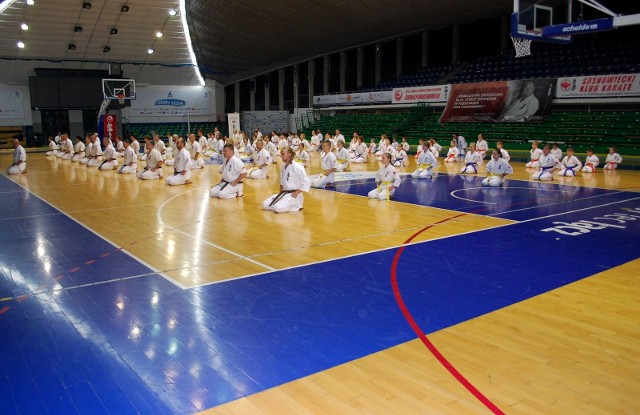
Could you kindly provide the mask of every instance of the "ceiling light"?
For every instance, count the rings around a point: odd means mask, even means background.
[[[124,4],[121,8],[121,12],[128,12],[129,10],[129,6],[125,5]]]
[[[82,7],[85,9],[90,9],[92,8],[92,4],[89,2],[83,2]]]
[[[7,0],[0,3],[0,14],[16,1],[17,0]]]
[[[35,3],[35,1],[33,0],[26,0],[26,4],[29,5],[34,5]]]
[[[161,36],[162,38],[163,34],[161,31],[157,31],[156,33],[156,37],[160,38]]]
[[[107,53],[110,52],[111,48],[109,46],[105,46],[103,49],[103,53]]]
[[[200,71],[195,54],[191,40],[188,24],[186,18],[186,5],[185,0],[179,0],[180,13],[183,30],[187,44],[188,49],[191,60],[197,77],[201,85],[201,86],[205,86],[205,82]]]
[[[18,48],[24,48],[25,46],[25,45],[22,41],[18,41],[16,44]]]
[[[168,11],[170,15],[171,16],[175,16],[177,13],[178,12],[174,9],[169,9],[169,11]]]
[[[155,52],[154,49],[150,48],[149,48],[147,52],[149,54],[153,54]]]
[[[74,32],[79,33],[81,33],[83,31],[83,27],[81,26],[75,26],[74,28]]]
[[[28,31],[29,27],[27,23],[22,23],[20,27],[21,27],[21,29],[26,31],[27,29]]]
[[[68,50],[76,50],[76,45],[73,43],[69,43],[68,46]]]
[[[114,35],[118,33],[118,29],[114,27],[115,28],[111,28],[110,30],[110,34],[113,35]]]

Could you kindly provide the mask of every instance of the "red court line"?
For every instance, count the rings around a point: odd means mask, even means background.
[[[92,260],[94,259],[87,261],[86,260],[85,265],[90,265],[96,262],[96,260]]]
[[[391,281],[395,298],[402,313],[406,320],[427,348],[432,354],[454,377],[461,384],[484,405],[496,415],[505,415],[505,413],[475,387],[450,363],[427,337],[417,323],[409,311],[401,295],[397,279],[397,267],[401,256],[406,246],[401,246],[396,252],[394,256],[391,268]],[[462,213],[436,222],[418,231],[404,242],[405,245],[409,243],[419,235],[429,229],[437,225],[468,214],[469,213]]]
[[[5,306],[1,309],[0,310],[0,315],[3,314],[11,308],[9,306]]]
[[[29,295],[23,295],[17,298],[17,302],[22,302],[26,300],[28,297],[29,299]]]
[[[78,267],[73,267],[75,268],[72,268],[69,272],[73,273],[78,271],[82,268]]]

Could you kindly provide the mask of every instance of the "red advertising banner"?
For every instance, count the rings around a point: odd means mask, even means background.
[[[110,139],[114,139],[116,134],[117,128],[117,118],[115,114],[106,114],[104,116],[103,137],[107,137]]]
[[[451,91],[451,85],[436,85],[432,86],[422,86],[403,88],[393,88],[393,103],[408,103],[427,102],[431,103],[446,102],[448,98],[449,91]]]
[[[556,98],[563,98],[609,97],[640,96],[640,74],[623,74],[607,75],[585,76],[559,78],[556,90]]]
[[[447,105],[440,118],[440,122],[524,122],[541,121],[544,115],[549,114],[555,85],[555,79],[537,79],[535,80],[518,80],[483,83],[459,84],[453,85]]]

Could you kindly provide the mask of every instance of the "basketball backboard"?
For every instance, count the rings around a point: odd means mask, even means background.
[[[511,20],[511,32],[512,36],[522,38],[541,41],[546,41],[558,43],[571,43],[571,35],[563,34],[546,38],[543,35],[544,28],[560,24],[565,24],[571,21],[572,11],[572,4],[571,0],[514,0],[514,10]]]
[[[620,27],[640,24],[640,1],[604,0],[514,0],[514,10],[511,20],[511,37],[558,43],[571,43],[572,36],[614,29]]]
[[[131,79],[102,79],[103,89],[103,93],[104,99],[119,100],[130,100],[135,99],[135,80]]]

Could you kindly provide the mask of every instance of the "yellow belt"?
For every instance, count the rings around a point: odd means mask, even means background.
[[[382,181],[379,186],[378,189],[380,192],[380,186],[385,186],[386,195],[386,199],[389,200],[390,196],[389,186],[392,184],[392,181]]]
[[[345,159],[339,159],[337,160],[339,164],[342,164],[348,161]]]
[[[420,164],[418,167],[418,169],[424,169],[430,167],[431,167],[431,163],[426,163],[428,164]]]

